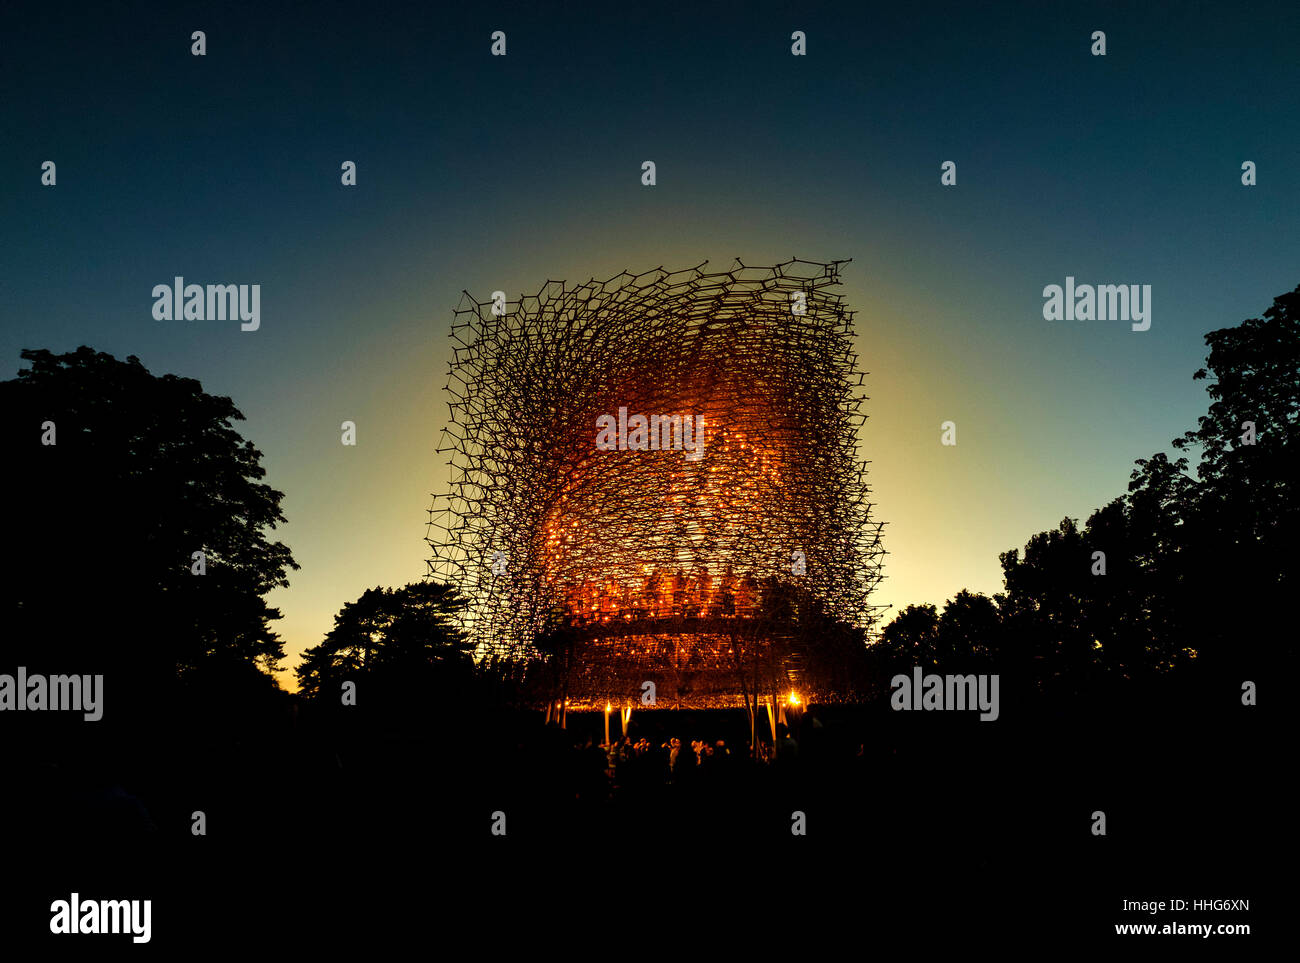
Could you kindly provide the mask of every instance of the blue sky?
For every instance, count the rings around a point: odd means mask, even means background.
[[[4,189],[0,193],[0,363],[12,377],[24,346],[138,355],[153,372],[189,375],[240,406],[290,522],[278,532],[304,567],[275,598],[290,654],[318,642],[338,608],[368,586],[400,584],[423,575],[425,510],[446,476],[434,449],[443,424],[450,322],[461,293],[535,293],[547,279],[584,280],[651,268],[853,258],[844,275],[871,399],[862,439],[889,551],[879,602],[941,602],[961,588],[999,589],[997,554],[1067,516],[1082,517],[1123,491],[1133,460],[1163,449],[1204,411],[1203,334],[1259,314],[1300,280],[1297,7],[1103,4],[891,7],[732,3],[713,5],[536,6],[190,5],[156,11],[6,7],[3,16]],[[236,322],[155,322],[150,289],[178,274],[195,283],[261,283],[262,329],[242,334]],[[1152,329],[1136,334],[1123,322],[1044,322],[1041,290],[1070,276],[1082,283],[1151,284]],[[338,444],[342,420],[358,423],[357,448]],[[957,422],[958,446],[939,446],[939,423]],[[1107,32],[1107,56],[1090,56],[1091,31]],[[490,35],[507,32],[507,57],[489,56]],[[206,31],[207,56],[190,56],[191,31]],[[340,185],[342,161],[358,163],[357,187]],[[957,162],[957,186],[939,185],[942,161]],[[789,55],[794,29],[807,33],[808,56]],[[641,161],[656,161],[658,185],[640,185]],[[57,162],[57,186],[40,185],[42,161]],[[1258,186],[1240,184],[1244,160],[1258,164]]]

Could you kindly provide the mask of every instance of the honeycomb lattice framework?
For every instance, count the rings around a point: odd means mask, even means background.
[[[528,656],[538,635],[559,618],[574,626],[669,618],[742,619],[758,611],[760,584],[796,582],[841,622],[866,629],[872,622],[871,591],[880,578],[881,523],[874,522],[857,436],[865,418],[851,319],[837,288],[841,261],[824,263],[794,260],[763,269],[737,263],[727,272],[656,270],[573,286],[549,280],[538,294],[507,303],[502,315],[465,293],[455,315],[448,386],[450,419],[437,451],[450,455],[450,491],[435,495],[426,538],[432,549],[428,575],[457,586],[470,602],[462,619],[479,655]],[[691,414],[704,445],[698,459],[681,450],[597,450],[597,418]]]

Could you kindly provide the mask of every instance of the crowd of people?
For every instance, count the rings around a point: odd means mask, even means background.
[[[595,744],[590,741],[575,747],[586,765],[602,769],[609,790],[615,793],[622,789],[637,790],[655,786],[701,786],[720,785],[757,769],[764,769],[775,763],[781,766],[791,765],[798,759],[799,745],[791,732],[780,725],[775,745],[760,739],[757,756],[752,754],[748,746],[729,744],[723,737],[712,741],[704,739],[683,740],[677,737],[652,740],[645,736],[616,738],[609,744]]]
[[[731,751],[722,738],[711,744],[703,740],[691,740],[688,749],[680,739],[675,737],[665,740],[656,748],[643,736],[634,743],[628,738],[617,740],[610,745],[604,747],[612,777],[616,778],[620,768],[625,769],[653,756],[657,753],[661,761],[667,759],[667,782],[685,778],[688,769],[711,772],[724,768],[731,763]]]

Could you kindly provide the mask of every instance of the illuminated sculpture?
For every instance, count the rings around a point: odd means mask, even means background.
[[[798,680],[820,633],[870,631],[874,618],[868,597],[879,578],[881,524],[872,520],[865,468],[857,453],[863,396],[853,343],[852,316],[836,292],[839,265],[794,260],[767,269],[737,265],[726,272],[656,270],[573,286],[549,281],[537,295],[514,302],[462,299],[453,328],[454,350],[447,387],[451,417],[438,452],[451,455],[450,487],[429,510],[430,577],[454,584],[469,600],[463,624],[482,656],[545,662],[562,673],[549,675],[568,706],[644,705],[645,682],[654,682],[655,706],[748,706]],[[831,691],[813,691],[812,699],[834,698]]]

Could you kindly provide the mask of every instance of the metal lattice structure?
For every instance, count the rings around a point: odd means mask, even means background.
[[[482,655],[529,658],[539,640],[560,626],[583,643],[573,692],[582,700],[581,678],[608,691],[620,673],[630,679],[667,671],[717,677],[709,684],[688,686],[695,704],[732,704],[726,668],[738,625],[755,625],[777,592],[796,592],[842,624],[869,630],[874,616],[868,596],[880,578],[881,524],[872,520],[864,462],[857,455],[864,382],[853,345],[853,316],[836,290],[841,262],[820,263],[795,260],[764,269],[737,264],[727,272],[656,270],[573,286],[549,281],[537,295],[506,303],[478,302],[466,292],[456,312],[448,386],[450,419],[438,451],[450,455],[450,490],[436,496],[429,523],[429,576],[453,584],[470,600],[462,624]]]

